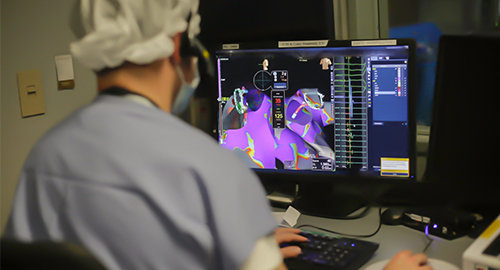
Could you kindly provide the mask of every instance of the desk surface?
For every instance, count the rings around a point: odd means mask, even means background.
[[[415,253],[421,253],[429,241],[423,233],[406,227],[401,225],[395,226],[382,225],[380,231],[374,236],[367,238],[359,238],[369,241],[377,242],[381,245],[371,260],[366,263],[361,269],[363,269],[376,262],[392,258],[393,255],[402,250],[407,249]],[[365,217],[354,220],[339,220],[315,217],[306,215],[301,215],[296,226],[307,224],[343,233],[357,235],[367,235],[373,233],[378,227],[379,221],[378,208],[373,208]],[[466,236],[453,240],[447,240],[430,235],[434,240],[425,253],[428,257],[443,260],[462,268],[462,254],[474,240]],[[304,227],[305,230],[316,231],[316,229]]]

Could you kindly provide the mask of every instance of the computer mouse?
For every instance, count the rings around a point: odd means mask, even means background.
[[[389,208],[384,211],[381,216],[381,220],[382,224],[389,225],[398,225],[402,224],[402,219],[404,215],[405,211],[405,209],[401,208],[393,207],[395,208]]]
[[[435,270],[460,270],[458,267],[448,262],[439,259],[429,258],[428,260],[428,264]],[[377,262],[370,265],[365,268],[365,270],[382,270],[387,264],[390,260],[382,260],[384,261]]]

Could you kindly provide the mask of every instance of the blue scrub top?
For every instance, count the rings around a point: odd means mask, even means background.
[[[257,239],[272,233],[276,226],[259,180],[235,155],[218,146],[215,140],[177,118],[158,109],[146,106],[122,97],[100,95],[89,105],[79,110],[45,134],[32,150],[22,170],[11,215],[5,233],[5,237],[14,237],[29,241],[43,239],[62,240],[82,244],[94,254],[110,269],[238,269],[250,254]]]

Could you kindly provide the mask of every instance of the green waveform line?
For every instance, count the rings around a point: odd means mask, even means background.
[[[336,109],[350,109],[350,107],[333,107]],[[366,110],[366,108],[355,108],[353,109],[359,109],[357,110],[363,109],[361,110]]]
[[[336,161],[336,163],[345,164],[366,164],[366,162],[357,162],[341,161]]]
[[[346,124],[340,123],[335,123],[335,125],[344,125]],[[361,126],[365,126],[368,124],[355,124]]]
[[[368,142],[365,140],[349,140],[351,141],[347,140],[334,140],[337,142]]]

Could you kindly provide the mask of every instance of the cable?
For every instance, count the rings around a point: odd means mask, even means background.
[[[364,217],[370,212],[371,208],[372,207],[366,206],[364,210],[360,213],[356,215],[352,216],[342,217],[337,217],[333,219],[346,220],[351,220],[358,219]]]
[[[367,235],[356,235],[337,232],[323,228],[312,225],[307,224],[303,224],[295,227],[296,228],[308,227],[316,229],[330,233],[350,237],[355,237],[366,238],[371,237],[375,235],[380,231],[382,224],[381,217],[382,213],[382,209],[380,207],[379,209],[379,223],[378,227],[375,232],[372,233]]]
[[[351,216],[346,216],[348,217],[342,216],[328,216],[329,219],[348,220],[353,220],[358,219],[364,217],[370,212],[371,208],[372,207],[366,206],[362,212],[358,214]],[[299,208],[298,206],[297,208]]]
[[[428,248],[434,240],[435,239],[430,238],[429,235],[429,229],[428,231],[429,225],[427,225],[425,229],[425,235],[426,237],[429,241],[423,250],[422,253],[425,253]]]

